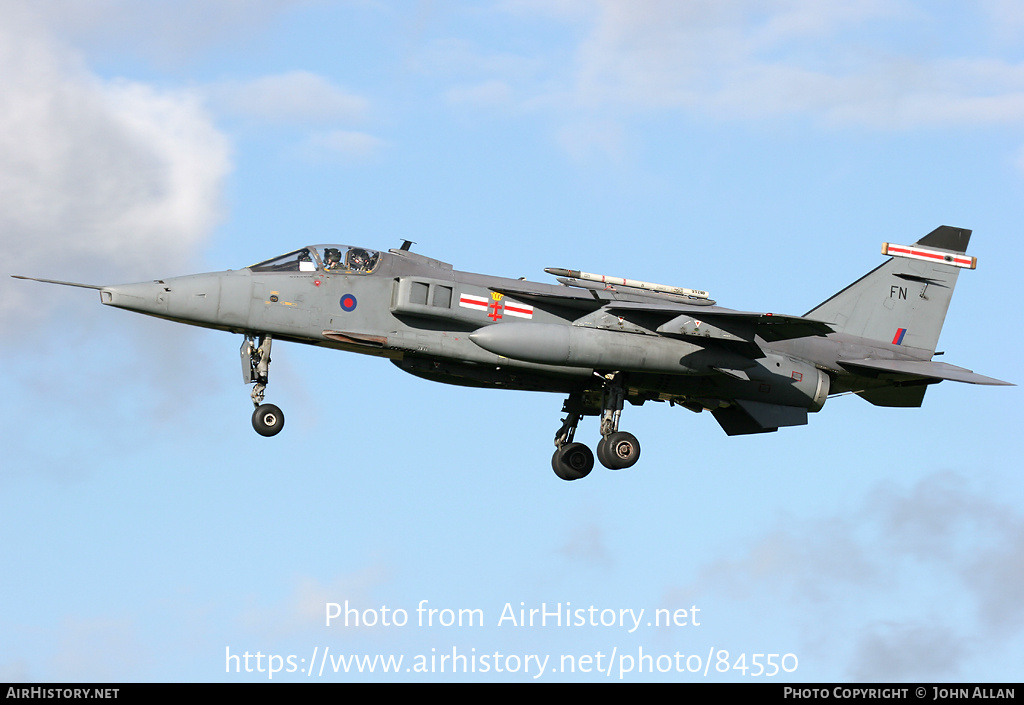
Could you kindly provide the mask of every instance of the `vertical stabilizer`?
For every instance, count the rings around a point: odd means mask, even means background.
[[[934,353],[960,269],[975,267],[976,260],[965,255],[972,230],[941,226],[910,246],[884,243],[882,252],[892,258],[806,314],[810,318],[834,324],[837,331],[879,342],[921,349]]]

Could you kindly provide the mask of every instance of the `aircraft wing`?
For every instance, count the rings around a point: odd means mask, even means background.
[[[555,293],[543,292],[531,289],[505,286],[506,287],[489,287],[491,291],[510,296],[518,300],[529,301],[541,305],[546,304],[582,310],[591,312],[601,308],[607,302],[595,297],[587,291],[573,290],[566,287],[567,291]]]
[[[857,371],[866,370],[882,374],[892,374],[939,381],[944,380],[955,381],[973,384],[1007,386],[1016,386],[1011,383],[977,374],[970,370],[945,363],[927,361],[862,359],[853,361],[839,361],[842,366]]]
[[[606,305],[609,312],[670,314],[673,318],[658,329],[660,333],[690,337],[721,337],[725,339],[753,341],[754,334],[769,342],[812,336],[825,336],[834,331],[830,324],[797,316],[735,311],[724,309],[669,303],[653,303],[615,302]],[[712,328],[727,332],[724,336],[709,334],[705,331]],[[704,330],[699,330],[703,324],[708,324]]]

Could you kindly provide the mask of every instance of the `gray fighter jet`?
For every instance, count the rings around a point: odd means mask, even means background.
[[[928,386],[946,380],[987,385],[1010,384],[932,359],[959,272],[977,265],[966,253],[971,231],[942,225],[910,246],[884,244],[886,262],[802,316],[736,311],[717,306],[706,292],[551,267],[559,284],[535,283],[453,270],[452,265],[410,251],[410,242],[387,252],[337,245],[312,245],[242,269],[115,286],[98,286],[44,279],[35,281],[97,289],[104,305],[245,336],[240,350],[243,380],[252,385],[253,427],[262,436],[277,435],[285,421],[277,405],[263,403],[273,340],[302,343],[388,358],[400,369],[429,380],[465,386],[554,392],[567,395],[562,410],[566,415],[555,435],[554,472],[565,481],[585,477],[594,467],[594,453],[574,438],[581,417],[600,416],[597,460],[610,469],[628,468],[638,461],[641,446],[633,435],[618,428],[624,403],[666,402],[697,412],[708,410],[728,435],[763,433],[807,423],[808,413],[819,411],[829,396],[853,392],[876,406],[920,407]]]

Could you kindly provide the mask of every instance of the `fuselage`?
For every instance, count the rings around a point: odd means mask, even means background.
[[[601,375],[613,371],[628,373],[630,401],[667,400],[712,408],[720,399],[751,398],[818,411],[832,388],[828,359],[836,343],[822,339],[817,349],[781,345],[755,360],[722,347],[658,334],[657,320],[611,314],[593,303],[594,296],[609,301],[664,301],[664,295],[581,290],[579,298],[564,298],[569,287],[458,271],[449,264],[404,250],[381,252],[337,245],[316,245],[242,269],[101,288],[101,300],[105,304],[171,320],[246,335],[266,334],[284,340],[388,358],[408,373],[451,384],[559,392],[601,389]],[[796,353],[809,351],[827,359],[823,365]],[[530,292],[517,298],[502,291]],[[708,302],[707,311],[725,311]]]

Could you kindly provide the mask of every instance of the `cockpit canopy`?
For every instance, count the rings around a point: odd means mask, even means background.
[[[308,247],[255,264],[248,268],[255,272],[333,272],[341,274],[371,274],[377,267],[381,258],[379,252],[358,247],[342,245],[317,245]]]

